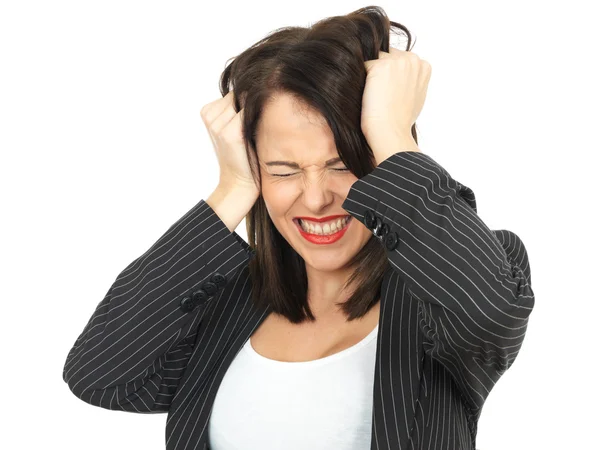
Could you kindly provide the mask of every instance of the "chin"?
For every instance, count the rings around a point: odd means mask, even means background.
[[[336,271],[345,268],[354,255],[361,249],[356,248],[352,245],[353,239],[352,229],[343,237],[346,241],[342,246],[337,243],[316,246],[304,240],[303,236],[297,235],[297,229],[291,230],[292,236],[282,234],[290,246],[299,254],[306,264],[317,270],[326,272],[329,271]],[[371,235],[367,235],[364,244],[370,236]]]
[[[306,264],[317,270],[324,272],[331,272],[341,270],[345,268],[353,255],[347,254],[338,248],[337,251],[324,251],[319,249],[309,250],[304,249],[304,252],[298,252],[304,260]]]

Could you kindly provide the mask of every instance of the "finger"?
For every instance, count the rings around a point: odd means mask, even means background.
[[[401,54],[406,53],[406,51],[395,49],[397,48],[391,47],[390,48],[390,52],[386,52],[381,50],[378,53],[378,59],[383,59],[398,58]],[[368,60],[370,61],[365,61],[365,66],[367,70],[367,72],[370,68],[377,60]]]
[[[430,80],[431,76],[432,69],[430,64],[425,60],[422,60],[422,62],[420,72],[420,82],[419,86],[422,91],[426,91]]]
[[[230,106],[233,110],[233,90],[230,90],[225,96],[210,103],[208,109],[206,113],[206,118],[208,123],[212,123],[222,114],[227,111]]]
[[[228,104],[224,110],[216,117],[214,119],[212,123],[212,128],[218,133],[233,120],[238,116],[242,116],[236,112],[232,104]]]
[[[377,60],[377,59],[373,59],[373,60],[364,61],[364,65],[368,73],[373,63],[374,65]],[[378,59],[384,59],[392,57],[390,55],[390,54],[384,51],[379,51],[378,54]]]
[[[410,56],[406,54],[416,55],[414,53],[407,51],[395,48],[396,47],[389,47],[390,52],[380,51],[379,52],[379,59],[383,59],[396,58]]]
[[[389,55],[392,57],[398,57],[410,52],[404,50],[398,49],[394,47],[390,47],[390,50]]]

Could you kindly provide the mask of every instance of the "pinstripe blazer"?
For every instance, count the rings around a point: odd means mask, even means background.
[[[477,214],[473,190],[453,179],[431,156],[421,152],[408,151],[395,153],[353,184],[342,206],[347,212],[367,226],[385,247],[389,263],[382,285],[374,384],[371,449],[475,449],[477,424],[484,402],[498,379],[511,366],[520,350],[534,303],[527,253],[521,239],[509,230],[490,230]],[[257,309],[251,301],[251,282],[247,264],[256,252],[235,232],[231,232],[205,201],[201,199],[145,252],[121,271],[68,353],[62,376],[72,392],[84,402],[107,409],[141,413],[167,413],[165,441],[167,450],[209,449],[208,426],[212,405],[220,383],[230,363],[272,309]]]

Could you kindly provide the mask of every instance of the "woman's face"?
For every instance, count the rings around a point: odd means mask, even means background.
[[[351,186],[357,179],[339,159],[332,133],[321,115],[303,108],[289,94],[281,94],[265,107],[256,136],[256,143],[262,180],[261,191],[271,219],[279,232],[304,260],[306,264],[320,271],[332,271],[343,268],[371,237],[371,232],[362,223],[348,214],[341,206],[347,196]],[[295,220],[299,217],[317,219],[339,215],[343,217],[320,224],[321,232],[315,227],[316,223],[305,219],[304,224],[309,226],[305,232]],[[338,219],[350,219],[346,224]],[[332,222],[336,222],[336,229],[331,226]]]

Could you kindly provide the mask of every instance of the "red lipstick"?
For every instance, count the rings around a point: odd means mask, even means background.
[[[348,214],[342,214],[340,215],[334,215],[328,216],[321,218],[317,218],[305,216],[301,216],[295,217],[295,219],[299,219],[318,222],[326,222],[335,219],[348,216]]]
[[[330,216],[318,219],[305,217],[297,217],[293,219],[293,221],[302,236],[308,241],[312,243],[321,245],[324,244],[331,244],[341,239],[353,221],[351,216],[345,215],[336,215],[334,216]],[[347,217],[348,216],[349,218],[343,228],[332,234],[324,235],[313,234],[304,230],[298,221],[298,219],[311,220],[318,222],[324,222],[341,217]]]

